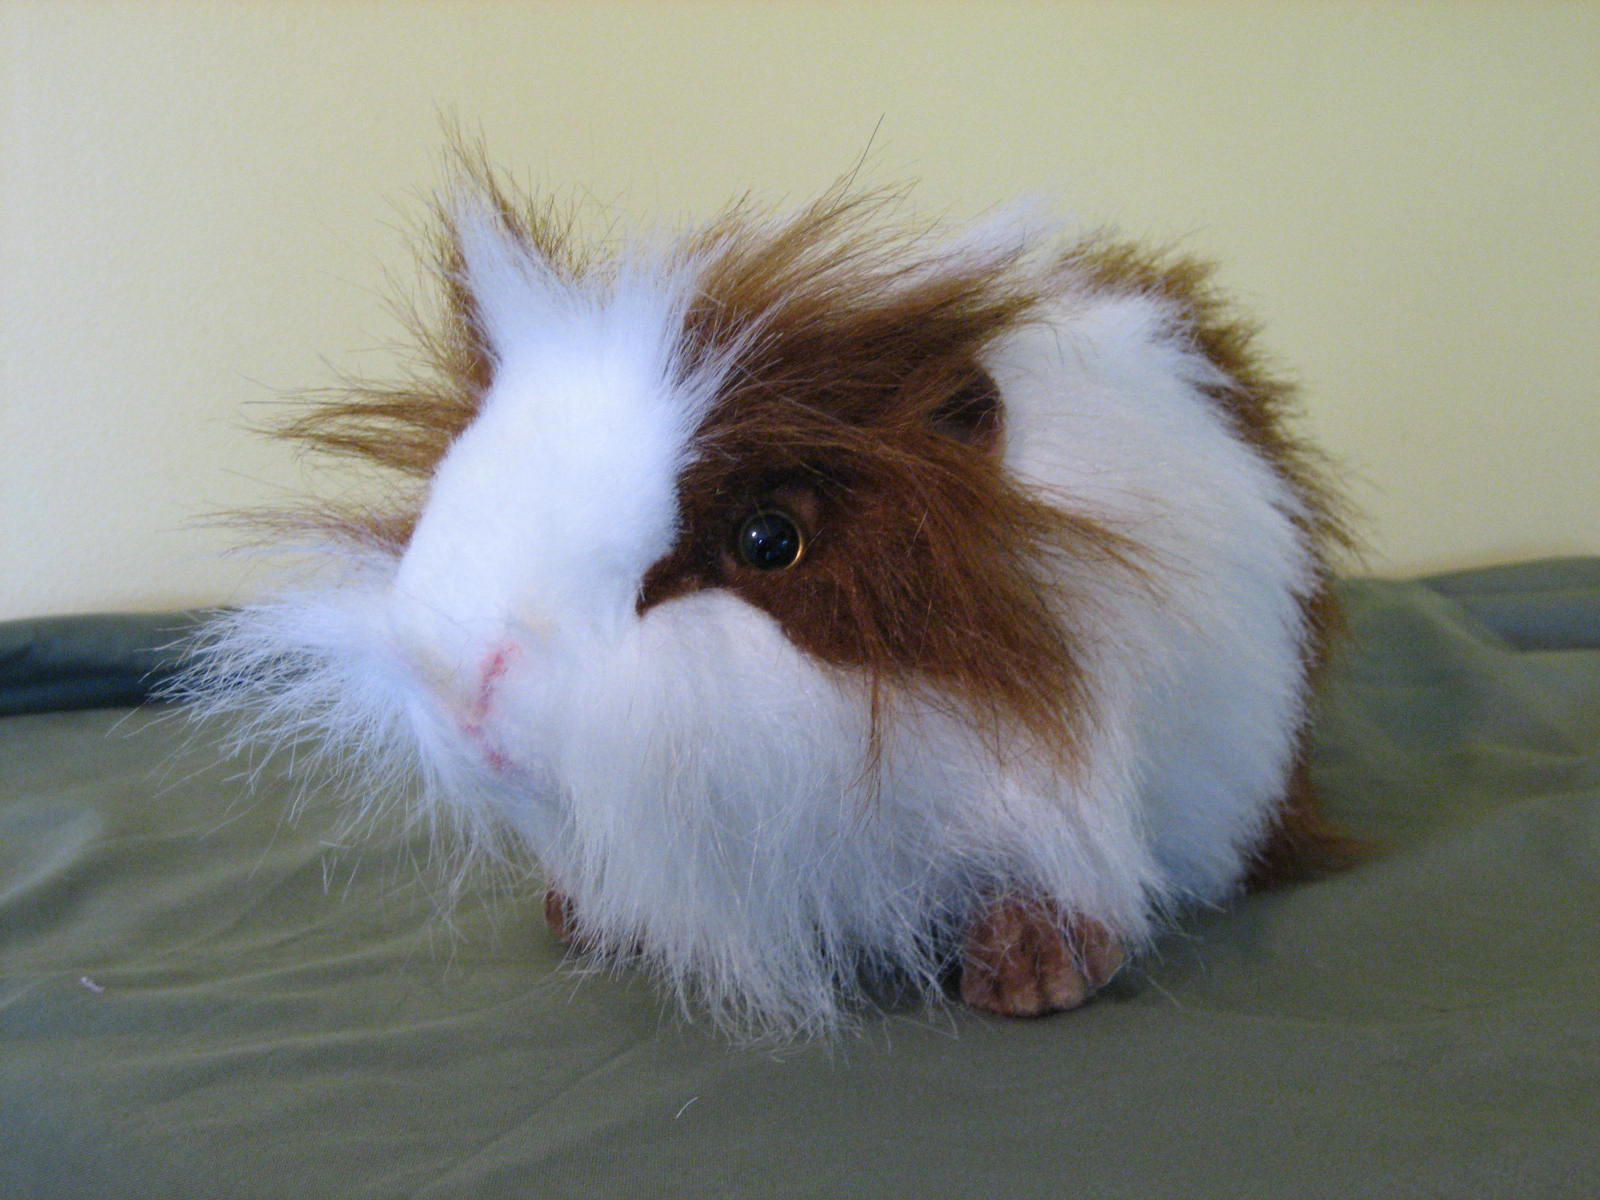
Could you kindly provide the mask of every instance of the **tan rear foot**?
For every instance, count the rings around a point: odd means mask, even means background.
[[[1121,945],[1100,923],[1084,917],[1064,918],[1052,904],[1014,897],[998,901],[985,911],[969,933],[964,952],[960,986],[961,1001],[972,1007],[1009,1016],[1039,1016],[1080,1006],[1115,974],[1125,960]]]

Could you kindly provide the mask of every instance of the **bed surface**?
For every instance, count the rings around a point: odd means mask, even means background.
[[[1337,665],[1314,761],[1331,812],[1384,851],[1351,873],[1192,917],[1084,1011],[1017,1023],[955,1010],[876,1016],[843,1042],[775,1051],[736,1048],[681,1020],[636,979],[573,976],[543,925],[533,883],[520,895],[469,896],[442,922],[423,847],[398,836],[338,846],[329,811],[284,819],[295,790],[273,769],[248,782],[168,710],[135,704],[182,617],[77,618],[0,626],[0,772],[0,1195],[7,1197],[918,1197],[1586,1197],[1600,1188],[1600,560],[1558,560],[1403,582],[1359,579],[1343,586],[1353,632]]]

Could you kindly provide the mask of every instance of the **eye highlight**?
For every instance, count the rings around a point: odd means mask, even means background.
[[[787,513],[778,509],[764,509],[753,514],[742,523],[736,536],[736,553],[741,563],[758,570],[772,571],[790,568],[802,560],[807,549],[807,540],[799,524]]]

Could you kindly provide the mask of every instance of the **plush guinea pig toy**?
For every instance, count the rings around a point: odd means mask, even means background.
[[[650,969],[679,1000],[743,1036],[825,1034],[892,985],[1006,1014],[1035,1015],[1082,1003],[1181,905],[1216,902],[1335,845],[1314,813],[1305,770],[1308,697],[1333,619],[1326,551],[1340,533],[1310,454],[1283,427],[1287,390],[1259,367],[1199,268],[1098,237],[1054,248],[1004,220],[954,236],[899,223],[894,202],[840,188],[785,219],[738,207],[689,236],[598,251],[479,171],[445,208],[440,259],[446,319],[423,338],[427,367],[403,387],[361,387],[315,406],[286,431],[304,443],[394,469],[398,485],[383,511],[315,507],[290,521],[315,539],[327,569],[316,583],[215,620],[198,652],[190,692],[204,711],[248,713],[247,737],[315,742],[341,765],[337,780],[368,809],[396,800],[454,844],[491,852],[513,843],[543,867],[551,926],[587,957]]]

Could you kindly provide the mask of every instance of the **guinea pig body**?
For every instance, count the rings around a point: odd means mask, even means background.
[[[218,619],[198,654],[191,693],[203,710],[248,712],[247,737],[316,737],[345,787],[374,809],[391,801],[469,849],[532,854],[550,882],[552,922],[588,955],[650,968],[678,998],[744,1036],[834,1030],[888,981],[936,996],[955,971],[969,1003],[1017,1014],[1069,1007],[1094,991],[1173,909],[1233,895],[1260,862],[1318,840],[1301,769],[1310,686],[1330,623],[1325,548],[1338,532],[1311,463],[1282,427],[1283,390],[1259,370],[1192,265],[1165,264],[1097,239],[1045,256],[1024,231],[999,228],[944,242],[883,232],[874,204],[836,192],[785,221],[734,213],[673,245],[585,257],[558,227],[483,182],[448,218],[442,271],[451,306],[426,385],[362,390],[313,411],[290,434],[394,467],[419,483],[386,511],[312,513],[328,570],[319,581]]]

